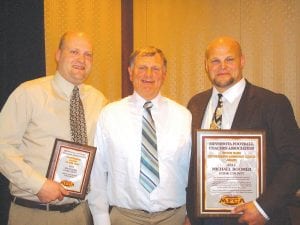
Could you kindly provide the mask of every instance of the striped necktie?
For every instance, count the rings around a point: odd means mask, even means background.
[[[87,138],[86,124],[85,120],[84,111],[83,105],[81,99],[80,100],[79,90],[77,86],[75,86],[73,90],[72,95],[70,101],[70,121],[71,133],[72,141],[82,144],[86,144],[88,143]]]
[[[222,115],[223,107],[222,94],[218,94],[218,103],[213,116],[212,121],[210,125],[210,129],[222,129]]]
[[[151,101],[147,101],[144,105],[144,112],[142,122],[142,136],[141,155],[140,172],[140,176],[139,180],[141,184],[149,193],[153,191],[154,188],[158,185],[159,181],[159,167],[158,162],[157,145],[155,125],[150,110],[153,105]]]

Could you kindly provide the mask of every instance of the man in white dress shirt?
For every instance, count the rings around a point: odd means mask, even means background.
[[[129,72],[134,88],[134,94],[119,101],[111,103],[104,108],[98,121],[95,139],[97,151],[91,176],[91,190],[88,197],[89,205],[91,209],[95,225],[132,225],[139,224],[182,225],[186,214],[185,204],[186,200],[186,191],[191,143],[191,115],[186,108],[160,94],[160,90],[166,77],[167,61],[162,51],[154,47],[146,47],[133,52],[130,58]],[[155,126],[156,133],[159,183],[155,185],[154,189],[149,191],[140,183],[141,151],[143,107],[146,101],[151,101],[153,106],[150,110]]]

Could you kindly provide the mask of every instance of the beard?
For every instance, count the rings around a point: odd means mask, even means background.
[[[235,81],[233,77],[231,77],[227,80],[219,80],[215,78],[212,81],[213,85],[220,88],[226,88],[226,87],[228,88],[233,85]]]

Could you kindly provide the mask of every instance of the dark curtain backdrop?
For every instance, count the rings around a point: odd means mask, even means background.
[[[2,108],[9,95],[21,82],[39,77],[45,75],[45,61],[44,38],[44,32],[43,1],[39,0],[0,0],[0,82],[0,110]],[[7,215],[10,202],[8,188],[8,181],[0,174],[0,225],[7,225]]]
[[[1,16],[0,20],[1,26],[1,33],[0,37],[1,43],[0,50],[1,48],[1,55],[0,98],[0,107],[1,109],[11,91],[22,82],[28,80],[45,75],[45,61],[44,38],[44,28],[43,5],[43,1],[37,0],[28,0],[24,1],[20,0],[1,0],[0,7]]]

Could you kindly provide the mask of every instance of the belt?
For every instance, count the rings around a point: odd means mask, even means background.
[[[14,202],[16,204],[24,207],[37,209],[49,211],[54,211],[67,212],[73,209],[79,205],[81,203],[73,203],[60,205],[46,204],[41,203],[33,201],[12,196],[12,202]]]
[[[148,214],[155,213],[160,213],[174,210],[178,209],[182,206],[174,208],[168,208],[162,211],[155,212],[151,212],[146,210],[139,210]]]
[[[137,211],[138,211],[149,214],[161,213],[174,210],[181,208],[183,206],[178,206],[180,207],[172,208],[168,208],[162,211],[155,212],[151,212],[146,210],[138,209],[134,209]],[[122,209],[125,210],[131,210],[129,209],[118,207],[116,208],[118,208],[122,210]],[[112,206],[111,205],[110,210],[114,207],[115,207],[117,206]]]

